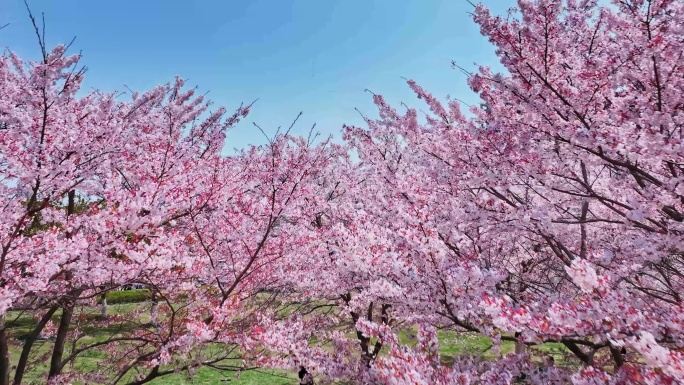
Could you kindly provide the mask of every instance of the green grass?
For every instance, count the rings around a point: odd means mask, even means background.
[[[285,385],[298,383],[295,372],[289,373],[271,370],[250,370],[243,372],[237,379],[234,373],[221,372],[210,368],[199,368],[191,378],[186,372],[170,374],[154,380],[150,383],[155,385],[218,384],[251,385],[262,384]],[[34,385],[43,384],[47,375],[49,355],[52,351],[52,341],[38,341],[34,344],[31,355],[33,360],[37,357],[40,364],[28,367],[23,380],[24,384]],[[148,312],[143,312],[137,323],[123,322],[119,323],[113,322],[106,327],[98,327],[91,326],[87,322],[83,330],[86,334],[85,340],[95,341],[107,339],[111,336],[122,332],[135,330],[150,321]],[[6,324],[10,332],[10,338],[15,339],[29,333],[36,324],[31,314],[17,311],[12,311],[7,313]],[[90,350],[79,356],[74,363],[74,368],[83,372],[92,372],[96,371],[101,362],[107,359],[105,352],[95,350]],[[109,315],[124,314],[143,309],[151,305],[148,303],[119,303],[109,306]],[[98,307],[77,309],[74,320],[79,316],[88,319],[95,319],[100,313]],[[16,365],[21,352],[21,347],[10,346],[10,365]],[[52,322],[58,323],[62,311],[57,311],[51,318]],[[69,346],[64,353],[68,354]]]
[[[151,294],[150,290],[146,289],[134,289],[132,290],[111,291],[105,294],[108,304],[113,304],[134,303],[147,301],[151,299]],[[100,302],[98,299],[98,303]]]
[[[486,360],[498,357],[491,348],[492,344],[491,339],[488,337],[471,333],[458,333],[451,331],[439,331],[437,337],[440,344],[440,354],[442,363],[449,364],[453,362],[456,357],[467,354],[468,355],[478,356]],[[568,350],[562,344],[556,343],[547,343],[528,348],[544,355],[549,355],[553,357],[556,363],[562,363]],[[399,334],[400,342],[410,346],[414,346],[416,342],[415,338],[410,338],[410,334],[415,334],[415,330],[407,330]],[[500,345],[500,354],[505,354],[512,353],[515,348],[514,342],[508,341],[502,341]]]
[[[249,385],[264,384],[285,385],[298,383],[295,371],[288,372],[269,370],[257,370],[245,371],[237,378],[234,373],[221,372],[210,368],[203,367],[198,369],[191,377],[185,372],[171,374],[158,378],[150,383],[157,385],[222,384]],[[483,359],[492,359],[496,357],[491,348],[491,340],[485,336],[447,331],[439,331],[438,336],[440,344],[440,355],[444,364],[451,364],[457,356],[467,354],[481,357]],[[137,321],[110,322],[107,327],[96,327],[90,322],[85,322],[83,330],[86,334],[85,341],[103,340],[119,333],[139,329],[149,322],[149,303],[117,303],[109,306],[109,315],[119,315],[141,311]],[[42,364],[28,369],[24,382],[28,384],[40,384],[45,382],[52,341],[37,341],[31,357],[45,357],[38,360]],[[28,313],[8,312],[6,320],[6,324],[10,330],[11,338],[16,338],[29,332],[35,324],[33,317]],[[104,352],[95,350],[85,352],[74,361],[75,370],[86,372],[96,371],[101,362],[107,359]],[[554,357],[556,363],[562,363],[567,351],[562,344],[547,343],[533,348],[536,352]],[[92,320],[99,315],[99,307],[79,308],[74,316]],[[399,334],[400,342],[410,346],[416,345],[415,330],[409,329]],[[514,342],[504,341],[500,345],[501,355],[514,351]],[[16,364],[21,348],[11,347],[11,363]],[[61,315],[59,311],[52,316],[52,321],[57,323]],[[387,349],[383,348],[381,355],[387,354]],[[355,338],[355,333],[350,333],[349,338]],[[318,342],[312,340],[313,345]]]
[[[292,373],[289,377],[284,374],[276,371],[262,370],[253,370],[242,373],[238,378],[233,374],[221,373],[208,368],[200,368],[191,379],[184,375],[171,375],[159,378],[149,383],[156,385],[161,385],[165,384],[174,385],[226,384],[241,385],[259,385],[263,384],[284,385],[297,384],[296,377],[296,373]]]

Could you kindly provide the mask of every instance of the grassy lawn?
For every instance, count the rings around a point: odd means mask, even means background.
[[[265,384],[282,385],[299,384],[296,380],[296,374],[292,373],[289,377],[284,373],[266,370],[252,371],[248,371],[244,373],[238,378],[231,374],[227,375],[207,368],[200,368],[192,379],[180,374],[166,376],[155,380],[149,383],[156,385],[161,385],[165,384],[174,385],[190,385],[219,384],[250,385]]]
[[[234,373],[222,372],[208,368],[199,368],[190,379],[186,372],[164,376],[149,382],[154,385],[219,384],[250,385],[262,384],[285,385],[298,383],[296,373],[288,373],[271,370],[252,370],[244,372],[237,379]],[[35,341],[31,355],[32,359],[41,363],[27,368],[23,383],[34,385],[43,384],[47,375],[49,361],[53,342],[49,340]],[[83,328],[86,335],[82,340],[88,342],[108,339],[111,336],[123,331],[130,331],[140,327],[149,321],[149,313],[143,312],[139,319],[138,324],[112,322],[107,328]],[[28,333],[35,326],[35,321],[30,314],[16,311],[11,311],[7,313],[6,322],[11,338],[19,338]],[[100,363],[107,358],[103,352],[96,350],[90,350],[79,356],[74,365],[79,371],[88,372],[94,372]],[[125,314],[141,309],[150,304],[140,303],[122,303],[109,306],[109,315]],[[82,308],[77,310],[75,318],[79,316],[94,317],[99,315],[99,308]],[[16,365],[22,349],[10,345],[10,359],[11,365]],[[52,317],[52,322],[58,323],[62,312],[58,311]],[[69,353],[70,347],[66,346],[65,354]]]
[[[491,348],[492,344],[491,339],[485,336],[468,333],[458,333],[451,331],[439,331],[437,336],[440,343],[440,353],[441,359],[444,364],[452,363],[457,356],[466,354],[480,357],[486,360],[497,358]],[[561,343],[546,343],[531,348],[540,353],[552,356],[556,363],[562,363],[568,350]],[[415,334],[415,330],[400,332],[399,337],[401,343],[411,346],[415,345],[416,340],[409,335]],[[502,341],[500,345],[500,350],[501,354],[513,353],[515,347],[513,342],[507,341]]]
[[[197,370],[191,378],[185,372],[164,376],[151,382],[156,385],[215,384],[253,385],[260,384],[288,385],[298,383],[295,372],[286,372],[270,370],[255,370],[243,372],[238,378],[234,373],[222,372],[204,367]],[[485,359],[491,359],[495,357],[491,349],[491,342],[489,338],[477,335],[441,331],[437,334],[441,348],[440,353],[444,364],[450,364],[458,355],[467,354],[479,356]],[[149,312],[142,311],[136,323],[120,323],[112,322],[107,328],[84,328],[85,336],[84,341],[90,342],[106,339],[123,331],[130,331],[141,327],[149,321]],[[38,365],[28,369],[23,383],[40,384],[45,381],[52,341],[37,341],[33,349],[32,358],[38,358]],[[17,338],[29,332],[35,323],[31,315],[17,312],[8,312],[6,321],[12,337]],[[108,359],[102,351],[90,350],[79,357],[74,364],[78,371],[89,372],[95,371],[102,361]],[[560,344],[549,343],[533,348],[545,355],[552,355],[557,363],[562,363],[566,349]],[[129,313],[145,309],[150,303],[125,303],[110,305],[109,314],[113,315]],[[407,330],[399,334],[401,342],[408,345],[415,345],[415,330]],[[96,317],[99,313],[99,308],[80,308],[74,317]],[[503,341],[501,345],[501,353],[505,354],[514,351],[514,342]],[[16,365],[20,354],[20,348],[10,347],[11,363]],[[60,314],[58,311],[51,320],[57,324]],[[380,354],[387,354],[386,347]],[[349,338],[355,338],[355,334],[350,334]],[[69,350],[68,346],[64,353],[68,354]]]

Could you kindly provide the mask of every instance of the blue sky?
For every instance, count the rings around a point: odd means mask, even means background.
[[[227,151],[265,142],[264,136],[250,123],[256,122],[271,134],[280,125],[287,127],[300,111],[305,112],[292,132],[305,135],[314,122],[323,136],[332,134],[339,139],[342,124],[363,124],[355,108],[373,117],[376,113],[369,94],[364,89],[383,94],[390,102],[421,106],[400,77],[412,78],[439,97],[451,96],[470,103],[478,101],[467,87],[465,75],[451,68],[452,59],[465,68],[475,69],[474,63],[497,66],[493,48],[481,35],[467,13],[473,8],[466,0],[211,0],[128,0],[106,1],[67,0],[28,0],[34,14],[45,13],[48,46],[68,42],[75,36],[73,52],[83,51],[83,63],[89,68],[85,84],[87,89],[124,90],[123,83],[135,90],[143,91],[180,75],[215,102],[232,110],[241,103],[259,99],[249,117],[229,133]],[[24,58],[38,58],[39,48],[22,0],[1,0],[0,5],[0,25],[10,23],[0,34],[0,46],[8,47]],[[514,5],[514,0],[484,0],[498,14]]]

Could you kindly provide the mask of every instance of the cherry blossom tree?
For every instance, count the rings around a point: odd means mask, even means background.
[[[3,193],[2,256],[1,260],[3,317],[9,307],[38,315],[38,323],[23,342],[13,381],[20,384],[34,343],[54,314],[61,313],[50,363],[49,378],[58,376],[66,364],[64,351],[70,332],[75,307],[80,302],[96,297],[103,288],[112,288],[141,279],[149,272],[179,260],[171,257],[174,245],[169,224],[205,209],[217,181],[212,170],[223,142],[224,131],[248,111],[243,108],[227,120],[221,118],[225,111],[220,110],[192,128],[189,136],[181,137],[182,129],[199,116],[208,106],[202,104],[202,98],[192,98],[193,91],[181,92],[182,81],[156,89],[143,95],[133,95],[133,102],[116,102],[114,94],[94,93],[81,98],[75,97],[85,72],[77,68],[79,56],[66,56],[63,45],[47,52],[41,40],[43,61],[26,65],[12,53],[3,57],[0,66],[3,78],[2,117],[4,129],[1,134]],[[3,328],[0,343],[4,357],[3,382],[9,381],[7,329]],[[155,246],[152,239],[157,239],[163,247]]]
[[[380,118],[366,118],[367,128],[345,127],[343,145],[277,134],[265,146],[251,147],[232,157],[221,156],[226,131],[249,113],[249,105],[228,116],[223,108],[211,113],[203,97],[185,89],[182,79],[121,101],[116,94],[93,93],[77,96],[84,73],[62,45],[48,52],[41,40],[42,61],[26,64],[10,52],[0,58],[0,208],[0,384],[23,383],[37,360],[49,363],[44,379],[52,383],[77,382],[142,384],[175,372],[192,373],[201,366],[238,373],[260,365],[298,371],[322,381],[400,384],[526,383],[675,383],[684,377],[682,286],[683,169],[681,134],[684,112],[684,3],[674,0],[616,0],[607,5],[590,0],[522,0],[507,18],[492,15],[484,6],[476,6],[472,17],[492,43],[506,72],[500,75],[485,67],[469,75],[469,85],[484,102],[465,113],[456,101],[441,102],[411,80],[407,85],[429,106],[427,114],[411,107],[400,111],[373,94]],[[155,300],[126,313],[90,318],[88,311],[105,292],[130,284],[145,284]],[[446,365],[439,353],[438,329],[489,337],[495,360],[465,355]],[[548,343],[562,344],[569,358],[558,364],[533,349]],[[93,353],[110,357],[92,374],[78,371],[78,358]],[[36,320],[19,342],[10,330],[23,312]],[[48,336],[55,338],[46,356],[37,354],[36,340]],[[106,338],[93,340],[86,332],[96,327],[113,331]],[[516,344],[514,354],[497,354],[502,340]],[[400,332],[415,331],[415,344],[402,343]],[[16,365],[9,362],[11,348],[19,351]]]
[[[21,384],[37,362],[49,362],[49,371],[43,375],[51,382],[127,383],[141,384],[178,371],[192,372],[201,365],[236,372],[258,365],[263,349],[253,335],[258,334],[271,315],[267,310],[283,290],[274,277],[281,276],[291,255],[306,249],[307,241],[300,217],[313,218],[315,205],[308,202],[320,194],[319,179],[342,152],[327,141],[317,144],[281,133],[264,146],[251,148],[234,157],[221,156],[226,131],[249,113],[249,105],[228,116],[222,108],[212,113],[203,97],[185,89],[181,79],[143,94],[133,93],[130,101],[119,101],[119,95],[98,93],[76,96],[85,72],[78,67],[80,56],[67,56],[64,45],[47,52],[39,33],[43,60],[26,64],[11,52],[0,58],[0,147],[2,202],[0,280],[0,313],[4,322],[0,330],[1,384]],[[125,313],[92,318],[87,310],[107,291],[131,284],[142,284],[151,290],[154,302]],[[84,373],[75,366],[79,357],[95,353],[109,356],[94,373]],[[24,313],[36,319],[29,333],[18,342],[9,331]],[[35,341],[48,336],[55,338],[48,356],[37,353]],[[112,331],[110,336],[93,340],[85,331],[100,328]],[[19,350],[19,360],[10,367],[9,347]]]
[[[389,360],[376,363],[387,383],[460,383],[462,374],[472,382],[510,381],[523,375],[530,381],[534,376],[525,347],[551,342],[561,343],[577,360],[580,369],[545,370],[558,381],[629,383],[672,383],[682,378],[681,265],[682,198],[680,188],[682,108],[683,4],[675,1],[617,1],[605,6],[594,1],[522,0],[508,18],[493,16],[483,5],[475,8],[474,19],[495,47],[507,74],[496,74],[484,66],[469,78],[470,87],[482,97],[485,106],[472,109],[468,118],[454,100],[445,105],[410,80],[409,85],[431,110],[422,118],[416,109],[399,112],[375,95],[381,118],[367,121],[369,129],[347,128],[346,136],[359,154],[363,169],[375,176],[369,194],[358,196],[378,227],[390,230],[376,241],[386,249],[384,258],[398,263],[396,277],[411,275],[412,279],[388,279],[382,294],[398,302],[391,315],[429,326],[448,327],[489,336],[495,345],[502,340],[516,341],[518,357],[505,357],[492,363],[450,368],[447,376],[423,348],[412,354],[394,348]],[[418,371],[417,377],[400,377],[398,360]],[[497,367],[498,379],[485,380],[486,365]]]

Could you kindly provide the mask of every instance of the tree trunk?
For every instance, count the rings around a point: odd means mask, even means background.
[[[9,360],[8,339],[6,330],[5,325],[5,313],[0,316],[0,385],[9,385],[10,364]]]
[[[157,319],[158,315],[158,301],[156,300],[152,300],[154,301],[151,307],[150,312],[150,324],[155,327],[158,327]]]
[[[526,344],[522,343],[523,342],[516,341],[515,344],[515,354],[517,355],[521,355],[526,353]],[[517,332],[516,331],[515,336],[516,338],[520,338],[521,333]]]
[[[67,298],[63,307],[53,349],[53,353],[51,358],[48,379],[54,378],[61,373],[62,367],[62,360],[72,316],[76,300],[83,290],[78,290],[73,293],[73,299]],[[68,196],[67,221],[69,216],[74,214],[75,204],[75,190],[70,190]],[[66,270],[65,275],[65,281],[70,282],[73,276],[73,271]],[[73,233],[66,231],[66,238],[71,239]]]
[[[610,346],[610,348],[611,354],[615,363],[616,368],[621,368],[624,364],[624,356],[626,353],[626,349],[623,347],[618,347]]]
[[[69,328],[73,314],[74,306],[74,302],[70,301],[62,309],[62,314],[60,320],[60,322],[55,340],[48,378],[52,378],[60,374],[62,367],[62,359],[66,342],[67,340]]]
[[[40,335],[48,321],[49,321],[58,308],[56,306],[49,309],[45,315],[40,320],[34,329],[27,335],[15,372],[13,385],[17,385],[21,384],[25,373],[32,347],[35,342]]]
[[[525,354],[526,350],[526,345],[523,343],[516,342],[515,345],[515,354],[520,355]]]
[[[108,306],[106,298],[107,297],[103,295],[102,301],[101,304],[101,311],[100,318],[105,319],[108,317]]]

